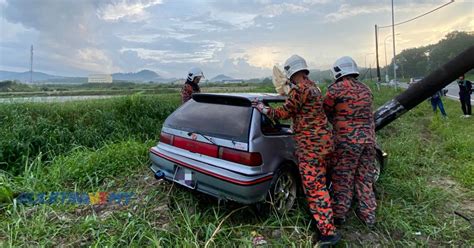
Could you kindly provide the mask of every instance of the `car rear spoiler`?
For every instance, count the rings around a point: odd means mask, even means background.
[[[203,93],[199,93],[197,94],[193,94],[192,97],[196,102],[200,102],[207,103],[216,104],[231,105],[236,106],[249,107],[251,106],[251,102],[248,98],[244,97],[229,95],[209,94]]]

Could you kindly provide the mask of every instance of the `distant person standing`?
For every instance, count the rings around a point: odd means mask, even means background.
[[[472,115],[471,104],[471,99],[470,95],[472,94],[472,84],[469,80],[465,80],[464,75],[462,75],[461,77],[460,75],[458,82],[457,81],[459,88],[459,93],[461,105],[464,115],[462,116],[467,118]]]
[[[198,85],[201,79],[204,75],[201,69],[197,67],[194,67],[189,70],[187,77],[187,79],[181,91],[181,95],[182,103],[183,104],[188,101],[192,98],[192,94],[196,93],[200,93],[200,89],[199,85]]]
[[[433,95],[431,96],[430,101],[434,112],[436,112],[437,108],[439,108],[441,113],[443,117],[447,117],[441,97],[443,94],[442,90],[438,91]]]

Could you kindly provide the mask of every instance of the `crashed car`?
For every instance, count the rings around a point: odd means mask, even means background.
[[[301,187],[296,158],[294,154],[295,146],[290,125],[277,122],[270,119],[255,109],[251,107],[251,101],[257,99],[266,104],[281,104],[285,101],[285,97],[274,94],[194,94],[191,100],[180,107],[167,118],[161,131],[159,143],[150,149],[151,169],[157,179],[165,179],[182,185],[186,187],[221,199],[234,201],[245,204],[251,204],[270,201],[277,211],[286,211],[292,208],[297,197],[297,193]],[[385,162],[385,154],[377,147],[377,165],[379,169]]]

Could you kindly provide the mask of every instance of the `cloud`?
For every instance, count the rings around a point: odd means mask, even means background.
[[[188,50],[188,52],[182,49],[149,49],[138,47],[125,47],[120,50],[121,53],[127,52],[131,51],[136,53],[138,57],[147,60],[153,60],[159,62],[163,64],[172,63],[178,63],[182,64],[191,63],[197,63],[216,62],[215,58],[215,54],[220,51],[221,51],[224,46],[224,43],[216,41],[206,40],[196,42],[191,42],[187,44],[183,43],[181,44],[190,45],[194,48]]]
[[[389,2],[375,1],[370,1],[356,0],[354,1],[344,1],[339,5],[338,9],[325,15],[325,22],[336,22],[353,17],[358,16],[381,13],[391,13],[391,5]],[[424,9],[429,10],[442,4],[448,1],[434,1],[422,0],[415,2],[408,0],[401,0],[396,2],[394,8],[397,16],[401,13],[417,13],[422,14]]]
[[[214,23],[224,23],[229,25],[237,29],[244,29],[254,25],[255,23],[255,19],[258,15],[257,14],[249,13],[239,13],[228,11],[222,12],[224,11],[219,11],[221,12],[211,12],[210,15],[211,21],[214,21]]]
[[[332,1],[330,0],[303,0],[303,3],[306,4],[315,5],[326,4]]]
[[[292,13],[290,14],[303,13],[309,11],[310,9],[306,7],[299,5],[288,3],[283,3],[281,4],[274,4],[266,6],[264,12],[263,16],[271,18],[277,16],[281,15],[284,13]]]
[[[237,60],[241,59],[245,60],[249,65],[259,68],[263,68],[270,69],[276,64],[281,63],[283,59],[285,59],[281,52],[281,48],[274,46],[258,46],[256,47],[247,48],[244,50],[235,53],[230,57]]]
[[[374,13],[385,12],[390,10],[390,7],[386,6],[370,6],[372,7],[364,6],[355,6],[348,4],[342,4],[336,12],[334,12],[330,13],[325,16],[325,21],[328,22],[338,22],[338,21],[363,14],[369,14]]]
[[[155,5],[162,4],[162,0],[140,0],[136,1],[126,0],[119,0],[108,4],[98,10],[98,16],[104,20],[109,21],[117,21],[125,18],[129,21],[142,21],[148,18],[149,14],[144,10]]]
[[[167,77],[184,77],[186,71],[193,66],[201,66],[207,75],[227,74],[237,78],[247,78],[267,76],[271,74],[270,68],[276,63],[283,63],[286,58],[295,53],[305,57],[312,67],[326,68],[339,56],[350,55],[363,62],[366,54],[373,51],[373,23],[388,24],[390,19],[390,3],[371,0],[288,0],[209,1],[191,0],[182,1],[146,0],[60,0],[44,0],[40,1],[22,0],[0,0],[1,21],[0,58],[0,68],[28,68],[30,44],[35,46],[35,65],[37,70],[69,75],[85,75],[96,72],[135,71],[143,69],[152,69]],[[471,19],[472,2],[456,3],[416,22],[398,27],[397,31],[406,43],[400,42],[396,50],[400,50],[407,46],[419,46],[440,36],[445,32],[455,29],[472,28]],[[396,0],[396,20],[403,20],[430,9],[445,1],[417,0]],[[385,36],[389,29],[382,29],[380,36]],[[423,32],[421,39],[416,32]]]
[[[247,59],[242,57],[238,58],[234,58],[226,59],[218,68],[218,72],[220,71],[221,73],[214,72],[215,75],[223,73],[235,78],[245,79],[248,78],[259,78],[266,77],[271,75],[271,70],[266,68],[262,68],[253,66],[249,64]]]
[[[88,71],[102,73],[112,73],[120,69],[116,66],[115,67],[113,62],[106,53],[105,51],[96,48],[90,47],[92,48],[84,48],[77,51],[72,58],[69,58],[68,61],[77,66],[75,67]]]

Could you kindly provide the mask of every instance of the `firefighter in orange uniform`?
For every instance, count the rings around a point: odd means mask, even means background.
[[[319,88],[308,77],[309,71],[305,60],[301,56],[293,55],[285,63],[284,68],[286,75],[290,80],[292,86],[288,94],[288,97],[283,106],[275,109],[267,106],[262,103],[254,103],[257,109],[262,113],[273,119],[292,119],[295,136],[296,146],[296,154],[299,170],[311,213],[316,221],[316,225],[321,234],[319,242],[321,246],[335,245],[341,238],[340,234],[335,232],[336,228],[333,224],[331,202],[328,190],[326,184],[326,155],[332,152],[333,148],[332,132],[328,125],[327,117],[324,112],[322,94]]]
[[[199,84],[200,80],[204,75],[201,69],[197,67],[194,67],[189,70],[186,82],[185,83],[182,88],[181,93],[182,104],[183,104],[192,98],[192,94],[195,93],[200,93],[200,88],[198,84]]]
[[[330,164],[332,188],[332,205],[334,213],[334,220],[336,224],[344,224],[349,211],[355,191],[355,197],[358,201],[357,216],[370,228],[374,228],[376,203],[373,187],[377,170],[374,163],[375,159],[375,127],[372,109],[373,96],[369,87],[357,80],[359,74],[357,66],[353,59],[346,56],[337,60],[331,69],[336,81],[328,87],[324,102],[324,108],[329,120],[333,126],[335,138],[335,150]]]

